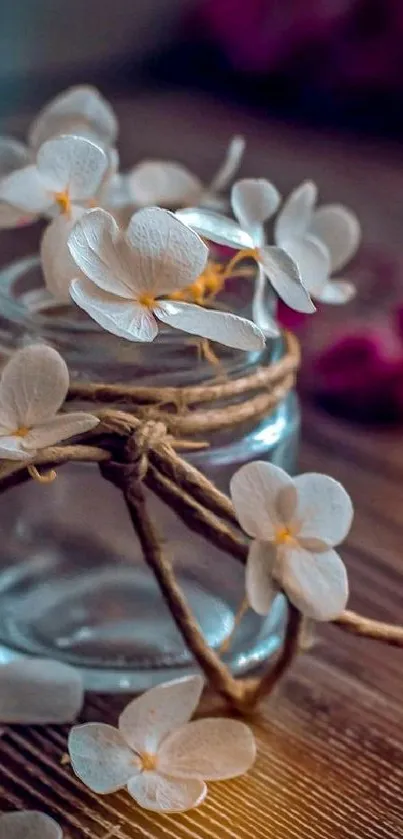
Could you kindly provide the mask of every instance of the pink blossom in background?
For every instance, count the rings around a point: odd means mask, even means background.
[[[221,46],[233,65],[239,69],[249,71],[268,71],[276,68],[289,58],[303,44],[310,44],[327,39],[339,22],[343,20],[356,4],[356,0],[281,0],[204,0],[200,5],[200,18],[211,35]]]
[[[399,308],[377,324],[366,329],[362,322],[358,324],[351,323],[344,334],[334,340],[330,346],[313,357],[305,377],[304,385],[313,396],[331,409],[347,417],[353,417],[367,421],[399,420],[403,419],[403,333],[401,329],[403,322],[403,309]]]
[[[346,89],[348,93],[353,89],[401,89],[403,72],[403,4],[402,0],[247,0],[200,0],[196,15],[197,31],[202,30],[221,50],[235,70],[249,73],[268,74],[274,71],[289,71],[299,82],[308,79],[315,85]]]

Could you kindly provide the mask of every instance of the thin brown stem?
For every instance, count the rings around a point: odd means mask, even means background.
[[[226,653],[229,649],[232,643],[235,633],[243,618],[249,608],[249,603],[247,597],[245,596],[242,601],[235,615],[233,625],[231,631],[221,644],[220,647],[220,653],[222,654]]]
[[[403,647],[403,626],[389,624],[373,620],[352,611],[346,610],[337,619],[332,622],[334,625],[347,632],[363,637],[379,641],[392,646]]]
[[[224,522],[172,481],[163,475],[150,462],[145,480],[147,484],[157,495],[174,509],[176,513],[190,529],[207,539],[219,549],[227,552],[245,564],[249,548],[245,541]]]
[[[302,630],[303,622],[303,618],[301,614],[292,604],[288,602],[288,616],[283,646],[273,667],[259,679],[253,680],[246,684],[245,699],[247,704],[253,706],[257,704],[262,697],[270,694],[292,665],[300,650],[300,634]]]
[[[198,470],[194,466],[171,450],[167,450],[165,445],[160,448],[156,448],[154,452],[150,453],[150,459],[160,472],[172,481],[189,495],[206,507],[216,515],[228,520],[233,526],[240,527],[231,501],[225,494],[221,492]]]
[[[173,618],[186,644],[216,690],[232,703],[236,702],[237,693],[241,701],[243,690],[242,684],[235,682],[228,670],[211,648],[209,648],[178,584],[169,558],[164,554],[148,512],[145,497],[140,483],[132,484],[123,491],[130,516],[142,547],[144,558],[154,574],[171,612]]]

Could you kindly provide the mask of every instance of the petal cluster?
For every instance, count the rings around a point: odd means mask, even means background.
[[[201,180],[184,166],[174,161],[152,160],[146,160],[136,165],[126,177],[130,196],[134,206],[141,207],[156,205],[171,209],[199,204],[205,206],[220,208],[223,203],[222,194],[234,177],[240,166],[245,146],[245,142],[242,136],[234,136],[229,144],[225,158],[209,185],[204,185]]]
[[[282,469],[271,464],[257,461],[246,465],[236,472],[231,481],[231,495],[240,524],[252,539],[246,570],[246,584],[248,599],[253,609],[262,616],[269,611],[273,598],[280,590],[284,591],[291,602],[306,616],[321,621],[333,620],[344,610],[348,596],[348,582],[345,566],[334,548],[344,540],[351,526],[353,515],[351,498],[339,483],[328,476],[314,473],[301,475],[293,479]]]
[[[83,412],[61,413],[60,409],[65,400],[69,385],[69,375],[67,366],[57,351],[45,345],[32,345],[16,352],[4,368],[0,381],[0,458],[12,460],[32,460],[39,450],[90,430],[98,424],[99,420],[93,415]]]
[[[346,207],[336,204],[325,205],[316,209],[317,191],[316,185],[310,181],[306,181],[293,191],[285,202],[276,220],[275,229],[275,240],[277,245],[282,248],[294,259],[300,271],[304,284],[314,298],[325,303],[341,304],[349,301],[355,294],[354,286],[345,279],[331,279],[332,273],[342,270],[355,253],[360,242],[360,225],[355,215]]]
[[[275,187],[266,179],[243,179],[234,185],[231,192],[231,204],[236,221],[206,210],[195,208],[190,208],[178,211],[176,215],[202,236],[218,244],[240,249],[247,255],[253,256],[258,264],[258,273],[253,304],[254,321],[259,324],[264,321],[264,331],[269,338],[278,334],[278,328],[274,319],[269,317],[265,303],[265,288],[267,279],[280,298],[293,309],[308,313],[316,311],[303,282],[298,267],[289,253],[277,245],[265,245],[264,223],[276,212],[281,198]]]
[[[166,299],[164,297],[189,286],[205,269],[209,251],[199,236],[168,211],[155,207],[141,210],[134,214],[127,229],[123,231],[109,213],[100,209],[87,212],[79,219],[70,236],[68,244],[72,258],[85,277],[74,279],[69,289],[74,301],[105,329],[130,341],[152,341],[157,335],[160,323],[234,347],[246,350],[255,350],[264,347],[264,335],[252,322],[229,313],[206,309],[190,303]]]
[[[147,809],[165,812],[178,812],[200,805],[207,794],[206,781],[224,780],[244,774],[253,764],[255,757],[255,742],[251,730],[241,722],[228,719],[201,719],[189,722],[198,705],[203,687],[203,679],[197,675],[167,683],[152,689],[130,703],[120,716],[118,728],[99,723],[91,723],[72,728],[69,738],[69,751],[74,771],[89,788],[100,794],[111,793],[125,787],[138,804]]]

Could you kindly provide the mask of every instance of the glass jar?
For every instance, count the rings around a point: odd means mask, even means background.
[[[0,655],[4,662],[23,654],[47,656],[73,664],[82,670],[86,688],[102,691],[144,690],[156,682],[191,672],[195,667],[143,557],[120,491],[102,478],[96,465],[69,464],[57,469],[57,479],[47,486],[28,481],[2,494],[0,506]],[[75,380],[183,386],[202,383],[214,375],[210,362],[198,360],[195,341],[174,330],[163,330],[153,344],[132,344],[102,331],[77,308],[47,308],[38,259],[28,258],[10,266],[0,274],[0,343],[5,354],[34,341],[48,342],[63,355]],[[241,564],[186,528],[172,510],[148,492],[151,513],[184,592],[210,646],[217,650],[232,629],[235,614],[244,596],[244,569]],[[290,471],[294,469],[299,431],[299,416],[296,395],[292,392],[266,419],[209,435],[209,447],[186,456],[222,490],[228,492],[230,477],[240,465],[254,459],[267,459]],[[243,673],[274,653],[282,640],[286,604],[279,594],[266,620],[249,611],[237,629],[231,648],[224,657],[234,673]],[[216,346],[222,369],[231,378],[282,356],[283,342],[279,338],[260,353],[246,353]]]

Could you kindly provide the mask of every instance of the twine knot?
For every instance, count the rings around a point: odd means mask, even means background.
[[[128,461],[126,472],[131,479],[143,480],[148,470],[148,452],[163,442],[167,442],[168,438],[167,427],[162,421],[156,420],[148,420],[140,425],[131,435],[128,439],[126,446],[126,453]]]

